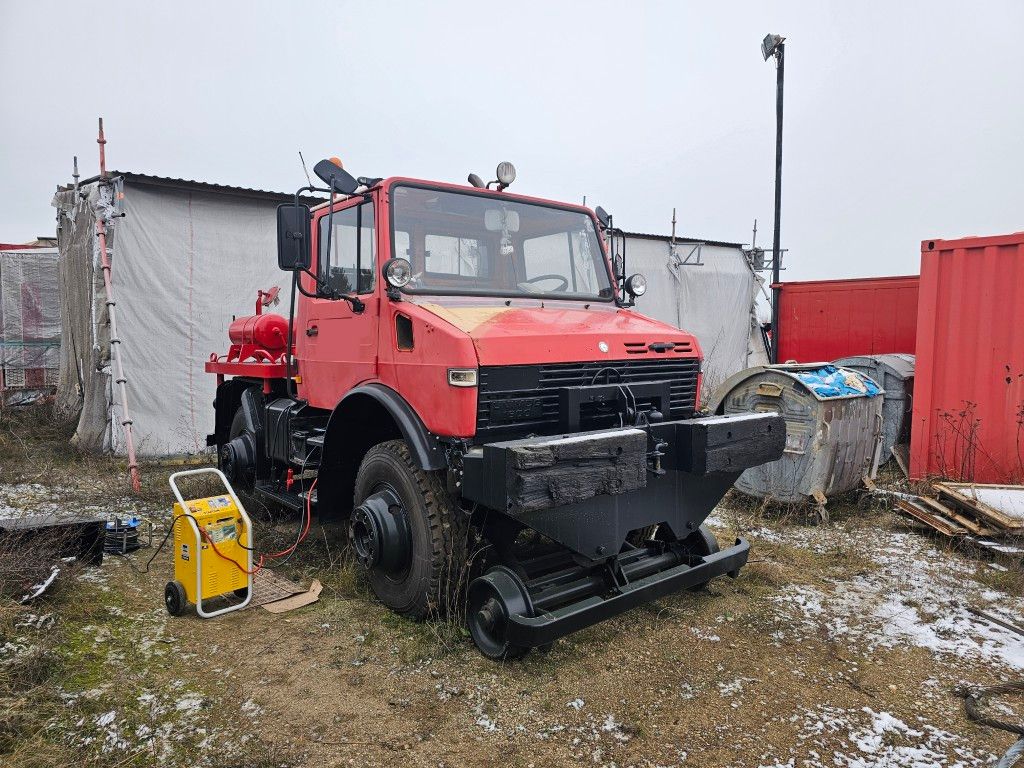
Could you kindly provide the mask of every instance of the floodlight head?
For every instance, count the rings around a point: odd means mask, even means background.
[[[779,46],[785,41],[785,38],[779,35],[773,34],[767,34],[762,42],[761,47],[765,62],[773,55],[774,55]]]

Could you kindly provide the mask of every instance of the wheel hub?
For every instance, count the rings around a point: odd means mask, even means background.
[[[252,436],[248,434],[242,434],[222,446],[220,456],[220,468],[232,483],[245,485],[250,481],[255,468],[255,455],[254,442]]]
[[[389,487],[373,494],[363,501],[352,513],[349,529],[350,537],[356,556],[367,569],[378,568],[388,573],[400,572],[409,566],[411,555],[411,535],[406,512],[397,494]]]

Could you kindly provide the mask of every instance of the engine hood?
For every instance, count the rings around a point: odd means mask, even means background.
[[[501,303],[493,305],[457,306],[420,302],[420,307],[459,329],[472,339],[480,366],[540,364],[547,363],[700,356],[700,349],[695,337],[674,327],[632,311],[611,306],[551,306],[511,307]]]

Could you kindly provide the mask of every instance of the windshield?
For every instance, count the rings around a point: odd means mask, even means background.
[[[403,290],[414,293],[611,300],[613,293],[607,267],[591,217],[580,212],[486,196],[399,185],[393,189],[391,212],[393,256],[410,260],[414,277]]]

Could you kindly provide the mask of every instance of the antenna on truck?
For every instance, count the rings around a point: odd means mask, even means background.
[[[302,154],[301,149],[298,152],[303,169],[309,185],[311,188],[313,185],[307,167]]]

